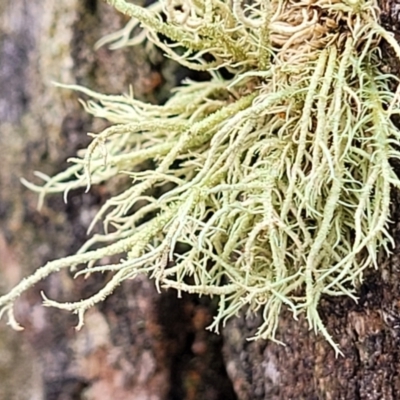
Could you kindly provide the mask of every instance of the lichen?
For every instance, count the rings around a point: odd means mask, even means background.
[[[18,328],[13,313],[13,303],[27,288],[62,268],[78,268],[75,276],[111,271],[114,275],[96,295],[74,303],[59,303],[44,296],[44,304],[78,313],[81,328],[85,311],[111,294],[120,283],[143,273],[149,275],[159,288],[219,297],[219,307],[211,328],[218,330],[220,325],[246,307],[249,312],[261,311],[264,320],[253,338],[274,339],[282,306],[289,308],[295,316],[305,312],[310,327],[322,333],[336,351],[341,352],[317,313],[321,295],[355,297],[365,268],[376,265],[379,249],[389,252],[393,241],[388,232],[391,188],[400,183],[388,160],[400,157],[396,146],[400,135],[390,117],[399,113],[398,94],[389,90],[396,77],[383,73],[379,42],[386,40],[400,58],[400,48],[392,36],[379,25],[379,9],[373,0],[279,0],[242,2],[238,0],[161,0],[147,9],[119,0],[106,0],[117,9],[133,19],[125,29],[104,39],[100,44],[112,43],[116,47],[150,41],[183,66],[209,72],[210,80],[206,82],[188,81],[175,89],[169,101],[160,107],[137,101],[132,94],[108,96],[77,86],[67,86],[91,97],[83,105],[90,114],[110,121],[112,126],[97,134],[83,156],[71,159],[72,167],[52,178],[37,173],[46,182],[41,187],[23,180],[24,184],[40,193],[40,204],[45,195],[101,183],[121,174],[130,176],[132,184],[106,201],[92,224],[103,221],[105,234],[93,236],[76,255],[49,262],[0,298],[1,314],[7,312],[12,326]],[[118,254],[121,262],[102,266],[101,259]],[[159,198],[150,189],[162,185],[165,190]],[[155,162],[155,169],[145,169],[145,161]]]

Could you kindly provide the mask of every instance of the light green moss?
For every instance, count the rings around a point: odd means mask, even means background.
[[[58,303],[44,297],[44,304],[79,313],[79,328],[86,310],[112,293],[123,280],[145,273],[155,280],[158,287],[219,297],[219,308],[212,327],[216,329],[246,305],[252,313],[261,309],[264,320],[254,338],[274,339],[282,305],[292,310],[294,317],[305,312],[311,328],[321,332],[339,353],[338,348],[323,325],[317,310],[321,294],[355,297],[364,269],[377,263],[378,249],[389,251],[392,240],[387,231],[391,188],[400,184],[388,161],[400,155],[395,146],[400,136],[390,117],[399,113],[398,94],[390,91],[389,86],[395,77],[381,73],[379,42],[385,39],[400,56],[398,43],[379,25],[377,5],[372,1],[255,1],[244,7],[239,0],[169,0],[156,3],[147,10],[121,0],[106,0],[119,11],[135,19],[122,31],[104,39],[101,44],[113,42],[115,47],[151,40],[182,65],[210,72],[210,81],[199,83],[189,81],[177,88],[164,106],[149,105],[134,99],[133,95],[106,96],[75,85],[69,87],[92,97],[83,107],[91,114],[116,124],[96,135],[82,158],[73,158],[69,169],[52,178],[37,174],[46,181],[42,187],[23,182],[40,193],[40,203],[45,195],[100,183],[118,174],[129,174],[133,185],[106,201],[93,223],[103,220],[105,232],[90,239],[77,255],[50,262],[0,298],[1,313],[8,312],[11,325],[18,327],[13,315],[13,303],[22,292],[50,274],[61,269],[86,264],[76,275],[113,271],[115,275],[98,294],[76,303]],[[171,189],[158,198],[149,197],[148,189],[169,182]],[[120,254],[122,260],[113,266],[97,264],[103,257]],[[155,160],[156,170],[142,170],[145,160]],[[232,79],[223,79],[218,72],[222,67],[231,71]],[[143,25],[137,39],[131,39],[130,32],[138,27],[137,20]],[[167,45],[156,34],[161,34],[170,39]]]

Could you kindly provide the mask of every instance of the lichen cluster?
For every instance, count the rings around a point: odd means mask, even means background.
[[[400,56],[400,49],[393,37],[379,25],[379,11],[374,1],[356,0],[259,0],[244,2],[237,0],[161,0],[147,9],[119,0],[106,1],[132,19],[125,29],[104,39],[103,44],[112,41],[115,47],[150,41],[183,66],[209,72],[211,80],[201,83],[189,81],[176,89],[164,106],[146,104],[135,99],[132,93],[118,96],[102,95],[81,87],[68,86],[91,97],[83,106],[90,114],[110,121],[113,125],[96,135],[82,158],[72,158],[72,167],[52,178],[37,174],[46,181],[42,187],[23,182],[43,196],[106,181],[119,174],[129,175],[132,184],[106,201],[93,223],[103,220],[105,234],[93,236],[76,255],[50,262],[0,298],[0,305],[14,327],[18,327],[13,314],[13,303],[22,292],[50,274],[61,269],[80,266],[76,275],[113,271],[113,276],[96,295],[74,303],[59,303],[44,297],[44,304],[78,313],[80,328],[86,310],[110,295],[121,282],[143,273],[155,280],[157,287],[219,297],[219,308],[211,328],[218,330],[219,325],[245,307],[250,312],[261,310],[263,321],[254,337],[274,339],[282,306],[288,307],[296,315],[305,313],[311,327],[322,333],[335,349],[339,350],[318,316],[318,306],[321,295],[355,297],[364,268],[376,264],[379,249],[389,251],[392,239],[388,233],[390,189],[400,183],[388,160],[400,157],[396,147],[400,134],[390,118],[399,112],[398,95],[389,89],[395,77],[383,73],[379,41],[386,40]],[[122,259],[117,264],[103,265],[102,258],[117,255]],[[155,198],[152,188],[163,186],[163,194]],[[145,169],[147,160],[155,163],[155,168]]]

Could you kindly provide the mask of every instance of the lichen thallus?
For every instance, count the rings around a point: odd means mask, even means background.
[[[391,187],[400,185],[388,159],[400,157],[396,146],[400,135],[390,117],[399,113],[398,94],[389,90],[396,78],[383,72],[379,43],[385,39],[400,59],[400,49],[394,38],[379,25],[379,9],[374,1],[356,0],[255,0],[244,6],[240,0],[160,0],[147,9],[119,0],[106,1],[132,19],[124,29],[103,39],[101,45],[111,43],[114,48],[148,42],[160,47],[166,55],[186,67],[210,73],[209,82],[188,81],[175,89],[166,105],[158,106],[137,101],[132,94],[108,96],[72,84],[68,88],[87,94],[92,99],[82,104],[88,113],[112,122],[112,126],[95,135],[83,158],[71,158],[72,166],[52,178],[37,174],[46,181],[42,187],[23,180],[25,185],[40,193],[40,205],[45,195],[101,183],[119,174],[128,174],[133,183],[106,201],[92,224],[104,220],[105,234],[93,236],[76,255],[49,262],[0,298],[1,315],[7,312],[11,326],[18,328],[13,312],[13,302],[26,290],[52,273],[64,268],[78,268],[75,276],[111,271],[113,276],[96,295],[74,303],[59,303],[44,296],[44,304],[77,313],[81,328],[85,311],[111,294],[120,283],[143,273],[154,279],[157,287],[219,297],[219,307],[211,328],[216,329],[245,306],[251,314],[259,309],[264,319],[254,337],[274,340],[282,305],[292,310],[294,317],[304,312],[311,328],[322,333],[335,349],[341,352],[319,317],[318,306],[321,295],[355,297],[364,269],[377,263],[378,249],[389,251],[393,241],[388,232]],[[161,197],[152,197],[149,188],[172,183]],[[115,254],[123,258],[113,265],[102,265],[99,261]],[[143,169],[147,159],[155,162],[155,169]],[[233,78],[223,79],[219,72],[224,67]],[[177,244],[184,245],[185,251],[176,251]]]

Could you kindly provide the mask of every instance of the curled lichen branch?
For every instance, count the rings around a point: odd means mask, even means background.
[[[0,315],[8,313],[11,326],[18,327],[12,312],[13,302],[27,289],[53,272],[71,266],[77,276],[108,272],[113,276],[103,289],[89,299],[63,304],[45,298],[45,304],[78,313],[81,328],[85,311],[112,293],[119,284],[142,273],[148,274],[159,288],[219,297],[219,305],[212,328],[218,330],[219,326],[246,306],[250,312],[261,312],[263,320],[254,337],[275,339],[282,307],[290,309],[296,319],[301,312],[307,316],[310,327],[322,333],[339,354],[339,350],[317,313],[321,295],[355,297],[363,270],[371,265],[377,266],[377,251],[382,248],[388,250],[392,242],[388,229],[391,187],[400,185],[388,159],[400,157],[397,145],[400,135],[390,117],[399,113],[398,94],[389,90],[394,78],[380,71],[379,39],[385,39],[400,58],[400,48],[389,33],[377,24],[376,5],[368,1],[347,2],[320,0],[314,2],[256,1],[245,7],[245,2],[183,0],[158,3],[147,10],[121,0],[106,0],[121,12],[139,21],[146,36],[173,58],[187,67],[210,70],[210,82],[189,82],[175,89],[169,101],[162,107],[139,102],[132,94],[107,96],[76,86],[70,87],[91,97],[83,104],[87,112],[110,121],[113,125],[94,137],[83,157],[74,157],[70,168],[52,178],[38,174],[45,182],[42,187],[23,181],[28,187],[39,192],[41,201],[45,194],[98,184],[123,173],[132,183],[105,202],[92,224],[103,219],[105,233],[90,238],[77,255],[50,262],[0,298]],[[136,21],[111,39],[126,41],[130,30],[137,26]],[[233,75],[231,80],[224,80],[214,69],[226,67]],[[119,255],[121,261],[104,265],[98,262],[109,255]],[[152,189],[163,185],[164,193],[156,197]],[[154,169],[146,170],[146,161],[155,163]],[[161,42],[159,34],[166,36],[171,42]]]

